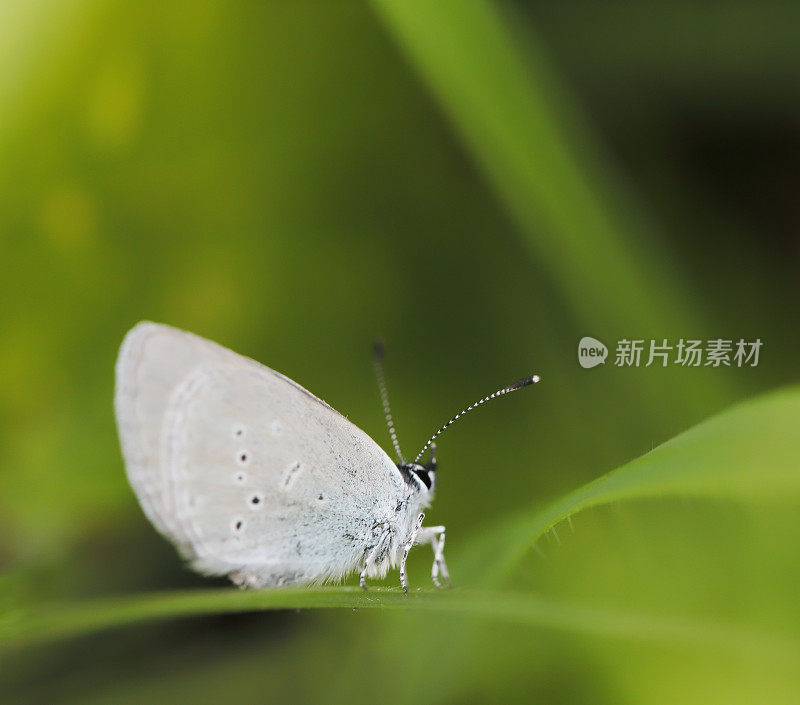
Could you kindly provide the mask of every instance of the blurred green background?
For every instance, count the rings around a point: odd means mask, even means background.
[[[377,0],[371,2],[119,2],[112,0],[0,2],[0,569],[38,597],[78,598],[215,584],[191,574],[143,516],[125,479],[112,412],[113,362],[124,333],[141,318],[164,322],[202,334],[291,376],[389,447],[371,367],[371,341],[379,334],[387,341],[387,375],[401,443],[408,454],[463,405],[524,374],[540,373],[542,384],[484,408],[452,429],[439,445],[438,495],[428,520],[448,526],[448,553],[461,551],[503,516],[596,478],[735,402],[797,380],[800,117],[800,7],[776,2],[535,3]],[[0,661],[3,703],[254,702],[507,702],[517,696],[544,703],[798,702],[798,682],[769,659],[670,645],[426,613],[343,611],[244,614],[158,622],[10,653]],[[662,499],[591,509],[531,552],[511,586],[603,608],[626,607],[671,619],[729,620],[796,639],[800,631],[798,497],[775,503]],[[758,368],[579,368],[575,348],[583,335],[596,336],[612,349],[619,338],[762,338]],[[428,588],[429,552],[417,548],[408,571],[412,585]],[[469,586],[477,576],[455,572],[455,585]]]

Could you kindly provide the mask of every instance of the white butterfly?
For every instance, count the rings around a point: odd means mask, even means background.
[[[287,377],[201,337],[160,324],[141,322],[126,335],[116,365],[115,411],[128,478],[144,511],[159,532],[172,541],[195,570],[208,575],[226,575],[242,587],[267,587],[338,581],[358,569],[363,588],[367,577],[384,577],[390,568],[400,567],[401,587],[407,591],[405,563],[412,544],[431,542],[434,553],[431,576],[435,585],[449,578],[443,554],[445,527],[422,527],[423,511],[430,503],[435,485],[436,462],[433,441],[450,423],[439,429],[411,464],[402,459],[391,419],[379,358],[376,362],[390,431],[401,462],[396,465],[370,437],[321,400]],[[539,377],[528,377],[479,401],[450,421],[487,400],[534,382]],[[429,464],[417,463],[429,446],[432,450]]]

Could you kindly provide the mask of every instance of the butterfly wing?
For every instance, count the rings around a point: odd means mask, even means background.
[[[149,519],[191,559],[195,568],[208,574],[228,574],[237,570],[255,576],[257,584],[302,583],[344,576],[357,565],[376,530],[376,517],[389,517],[404,487],[396,466],[372,439],[322,401],[283,375],[202,338],[158,324],[139,324],[125,339],[117,366],[116,410],[129,479]]]
[[[161,433],[170,396],[189,373],[199,366],[230,361],[232,353],[217,345],[193,335],[166,326],[142,321],[126,335],[121,347],[116,365],[115,409],[120,439],[128,477],[145,513],[158,531],[182,547],[186,544],[186,537],[181,531],[175,519],[175,507],[171,506],[166,477],[160,453]]]

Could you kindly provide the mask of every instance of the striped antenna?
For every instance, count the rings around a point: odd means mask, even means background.
[[[385,416],[391,440],[401,465],[406,463],[401,451],[393,421],[388,397],[388,393],[385,381],[383,365],[384,345],[383,340],[377,340],[374,345],[374,366]]]
[[[419,460],[431,444],[450,426],[456,421],[470,411],[490,400],[538,382],[540,381],[539,375],[533,375],[521,379],[511,384],[500,389],[476,402],[464,409],[451,419],[432,436],[415,458],[412,464],[417,464]]]

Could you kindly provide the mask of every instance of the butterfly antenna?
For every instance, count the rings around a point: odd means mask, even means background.
[[[414,460],[412,464],[416,464],[425,452],[438,437],[449,427],[460,418],[470,411],[490,400],[525,387],[540,381],[539,375],[533,375],[521,379],[511,384],[500,389],[465,408],[445,424],[430,438]]]
[[[383,340],[378,340],[374,345],[374,366],[385,416],[391,440],[401,465],[406,463],[401,451],[394,425],[388,397],[388,393],[385,381],[383,365],[384,345]]]

